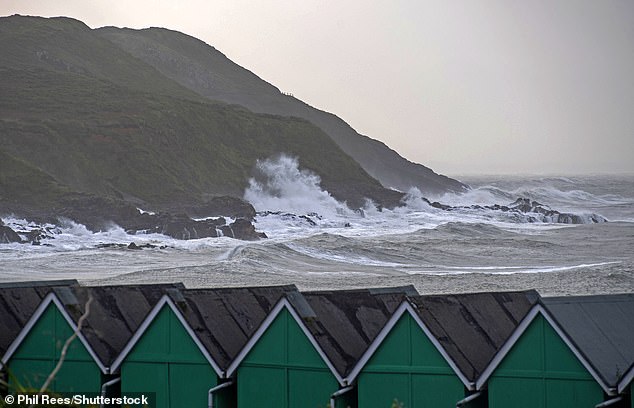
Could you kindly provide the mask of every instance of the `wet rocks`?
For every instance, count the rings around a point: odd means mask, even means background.
[[[222,214],[222,215],[234,218],[243,218],[251,220],[255,217],[256,212],[253,206],[249,203],[239,198],[228,196],[209,197],[205,202],[196,204],[186,204],[179,207],[179,210],[194,218],[202,218],[210,215],[211,214]],[[169,207],[166,211],[170,211]]]
[[[148,243],[142,244],[137,244],[134,242],[128,244],[120,243],[107,243],[99,244],[95,246],[98,249],[128,249],[132,250],[153,249],[164,249],[169,248],[165,245],[160,245],[160,246]]]
[[[20,243],[22,242],[22,238],[15,231],[9,227],[4,225],[0,225],[0,243]]]
[[[238,239],[247,240],[257,240],[263,238],[267,238],[266,234],[256,231],[254,226],[251,222],[243,218],[239,218],[229,225],[229,227],[234,237],[241,237]]]
[[[512,211],[530,215],[529,222],[545,222],[552,223],[575,224],[600,223],[607,222],[607,219],[602,216],[597,214],[593,214],[586,216],[576,214],[564,213],[551,209],[547,206],[536,201],[531,201],[530,199],[519,197],[514,203],[510,204],[507,211]]]
[[[256,214],[264,217],[273,215],[281,217],[282,219],[296,222],[313,227],[315,227],[319,224],[314,220],[321,220],[324,218],[318,214],[313,212],[303,215],[299,215],[287,212],[275,211],[263,211]]]
[[[598,214],[582,215],[567,213],[562,213],[536,201],[521,197],[511,204],[505,205],[496,204],[489,205],[453,206],[431,201],[423,197],[420,198],[424,201],[428,203],[431,207],[446,211],[466,210],[489,210],[515,214],[518,219],[524,222],[535,223],[541,222],[546,223],[578,224],[599,223],[608,222],[606,218]]]
[[[240,225],[233,232],[228,234],[223,231],[226,226],[226,218],[220,217],[198,220],[191,218],[189,214],[182,212],[177,213],[165,211],[153,212],[140,211],[136,206],[123,201],[91,197],[87,199],[82,199],[65,208],[61,214],[77,222],[83,224],[91,231],[104,231],[115,225],[119,226],[130,234],[157,233],[183,240],[217,237],[225,235],[237,239],[252,240],[259,235]],[[215,214],[223,213],[222,204],[233,205],[227,212],[245,214],[248,218],[238,218],[251,225],[253,231],[255,230],[250,220],[255,212],[250,205],[244,207],[242,199],[225,199],[221,197],[216,201],[210,201],[210,207],[198,207],[196,213],[207,215],[214,213],[201,213],[215,209]]]
[[[88,194],[74,194],[64,198],[61,203],[49,209],[32,210],[23,215],[17,211],[11,211],[40,225],[24,231],[15,231],[9,227],[3,225],[0,231],[0,242],[30,242],[37,245],[45,238],[52,238],[54,234],[41,225],[49,224],[52,228],[64,218],[83,225],[92,232],[107,231],[117,226],[123,228],[128,234],[158,233],[182,240],[224,236],[246,240],[260,239],[266,235],[256,232],[251,220],[255,214],[253,207],[242,200],[223,197],[210,200],[205,204],[197,207],[195,213],[205,216],[216,214],[225,214],[222,205],[229,206],[226,211],[232,214],[243,214],[232,224],[227,226],[227,221],[224,217],[207,218],[202,220],[190,218],[186,208],[179,212],[163,211],[152,212],[139,210],[137,206],[123,200],[100,197]],[[213,210],[217,212],[202,212]]]

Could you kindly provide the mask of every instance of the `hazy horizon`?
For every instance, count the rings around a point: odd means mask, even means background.
[[[81,20],[92,28],[108,25],[135,28],[158,26],[180,31],[203,40],[261,78],[317,108],[336,114],[360,133],[382,141],[408,159],[431,167],[434,171],[452,176],[486,174],[533,174],[554,175],[634,173],[634,23],[634,2],[581,0],[533,2],[486,0],[480,2],[428,0],[418,2],[402,0],[371,5],[357,0],[343,3],[310,1],[269,0],[260,2],[173,1],[64,1],[8,0],[0,4],[0,15],[67,16]]]

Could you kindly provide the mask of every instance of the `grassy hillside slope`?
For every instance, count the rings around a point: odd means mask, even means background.
[[[378,180],[385,186],[407,191],[412,185],[427,193],[437,193],[449,191],[461,191],[466,187],[457,181],[437,174],[427,167],[408,161],[381,142],[359,134],[340,118],[332,114],[314,108],[295,98],[282,94],[278,88],[264,81],[251,72],[234,63],[213,47],[197,39],[178,32],[157,28],[138,30],[103,27],[96,32],[154,67],[168,77],[188,88],[211,99],[244,106],[256,112],[302,117],[319,126],[348,154],[356,160],[370,175]]]
[[[71,19],[46,19],[14,16],[0,19],[0,121],[0,151],[41,172],[66,189],[122,199],[152,208],[172,208],[220,195],[242,196],[256,160],[282,153],[298,157],[301,167],[316,172],[322,179],[322,186],[340,200],[346,200],[353,206],[361,205],[365,196],[385,205],[395,205],[401,195],[385,189],[346,154],[321,129],[302,119],[256,114],[241,107],[209,101],[164,76],[151,66],[123,51],[81,23]]]

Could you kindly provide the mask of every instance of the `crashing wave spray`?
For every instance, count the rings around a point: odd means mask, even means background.
[[[323,215],[340,215],[350,212],[345,204],[339,202],[320,186],[321,180],[319,176],[307,170],[300,170],[297,158],[290,157],[285,155],[263,160],[258,160],[256,164],[255,176],[249,180],[249,185],[245,191],[244,198],[254,206],[257,211],[277,211],[292,212],[296,214],[304,214],[317,213]]]

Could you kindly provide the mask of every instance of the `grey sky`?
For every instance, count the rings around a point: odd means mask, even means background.
[[[597,0],[397,0],[385,1],[353,0],[341,1],[319,0],[192,0],[188,1],[164,0],[1,0],[0,14],[63,15],[80,19],[93,28],[108,25],[137,28],[159,26],[178,30],[202,39],[257,75],[312,105],[339,115],[361,133],[385,142],[408,159],[431,166],[434,170],[448,174],[479,173],[552,173],[634,172],[634,0]]]

